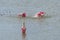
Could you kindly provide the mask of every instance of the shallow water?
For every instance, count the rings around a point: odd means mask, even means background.
[[[46,0],[0,0],[0,15],[2,14],[2,16],[0,16],[0,35],[0,40],[60,40],[60,11],[59,13],[60,7],[60,0],[48,0],[50,1]],[[46,12],[46,17],[39,19],[33,19],[29,18],[31,19],[27,18],[25,20],[27,30],[26,31],[26,35],[22,35],[21,31],[21,27],[23,22],[23,19],[12,17],[9,16],[16,16],[18,13],[25,12],[28,14],[26,15],[32,16],[38,12],[40,11],[42,11]]]

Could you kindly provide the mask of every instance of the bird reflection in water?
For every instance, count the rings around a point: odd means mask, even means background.
[[[26,33],[22,33],[22,40],[26,40]]]

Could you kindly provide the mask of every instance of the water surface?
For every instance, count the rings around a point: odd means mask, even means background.
[[[1,16],[0,17],[0,40],[60,40],[60,0],[0,0],[0,14],[4,14]],[[28,14],[26,15],[32,16],[38,12],[40,11],[42,11],[46,12],[46,17],[45,18],[37,19],[32,19],[30,18],[29,20],[29,18],[25,20],[27,31],[26,30],[26,35],[22,35],[21,31],[21,27],[23,22],[23,19],[21,19],[13,17],[7,17],[10,16],[16,16],[18,13],[25,12]]]

